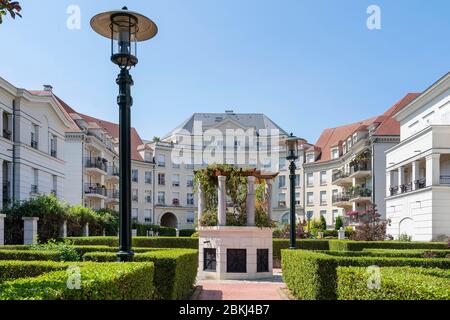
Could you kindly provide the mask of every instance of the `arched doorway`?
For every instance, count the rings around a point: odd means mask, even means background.
[[[401,220],[399,224],[399,236],[403,235],[407,235],[413,237],[414,235],[414,221],[410,218],[406,218],[402,220]]]
[[[161,218],[160,225],[166,227],[177,228],[178,226],[177,216],[172,213],[168,212],[168,213],[163,214]]]

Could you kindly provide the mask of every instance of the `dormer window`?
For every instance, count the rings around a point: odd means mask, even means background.
[[[315,162],[315,154],[313,153],[308,153],[306,156],[306,161],[307,163],[311,163]]]
[[[353,144],[354,144],[358,141],[358,137],[357,133],[354,133],[353,136]]]
[[[339,157],[339,148],[333,148],[331,151],[331,159],[338,159]]]

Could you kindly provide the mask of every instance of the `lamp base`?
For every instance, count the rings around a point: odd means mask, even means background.
[[[118,262],[132,262],[134,257],[134,252],[132,251],[122,251],[122,250],[117,253]]]

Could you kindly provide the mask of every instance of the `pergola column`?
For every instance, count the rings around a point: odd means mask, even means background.
[[[200,183],[198,185],[198,218],[199,226],[202,219],[202,215],[205,207],[205,198],[203,190]]]
[[[5,242],[4,237],[4,225],[5,227],[4,221],[6,217],[6,215],[4,214],[0,214],[0,246],[3,246]]]
[[[67,238],[67,220],[66,220],[61,224],[60,229],[60,238],[64,239]]]
[[[404,184],[405,178],[404,180],[405,176],[404,178],[405,172],[405,167],[402,166],[398,168],[398,184],[399,188]]]
[[[440,154],[432,154],[426,157],[426,185],[427,187],[432,186],[436,186],[440,184]]]
[[[255,226],[255,199],[256,195],[255,186],[255,178],[254,176],[250,176],[248,177],[247,178],[247,226]]]
[[[221,226],[226,226],[226,177],[224,176],[219,176],[218,179],[218,225]]]
[[[37,242],[38,228],[38,224],[39,218],[35,217],[23,217],[22,219],[24,222],[24,244],[27,245],[36,244]]]
[[[267,200],[266,198],[267,204],[267,213],[270,220],[272,220],[272,200],[273,194],[273,180],[271,179],[267,179],[266,182],[266,194]]]

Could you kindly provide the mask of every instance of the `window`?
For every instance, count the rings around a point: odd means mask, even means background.
[[[57,157],[57,139],[56,135],[51,134],[50,145],[50,155],[55,158]]]
[[[175,187],[179,187],[180,185],[180,175],[172,175],[172,186]]]
[[[132,199],[134,202],[138,202],[138,189],[132,189]]]
[[[137,169],[133,169],[131,172],[132,176],[132,182],[138,183],[138,171]]]
[[[152,215],[152,209],[145,209],[144,212],[144,218],[146,223],[151,223],[153,222]]]
[[[298,207],[301,203],[300,202],[301,196],[300,192],[296,192],[295,195],[295,203]]]
[[[178,192],[173,192],[172,195],[172,204],[176,206],[180,205],[180,193]]]
[[[152,203],[152,192],[148,190],[146,190],[145,193],[145,199],[146,203]]]
[[[286,158],[282,157],[284,158],[280,158],[279,161],[279,170],[285,170],[286,168]]]
[[[289,213],[285,213],[282,217],[281,219],[281,223],[284,224],[289,224],[290,222],[290,215]]]
[[[284,176],[279,176],[278,178],[279,184],[279,188],[283,188],[286,187],[286,177]]]
[[[31,134],[31,143],[30,143],[32,148],[37,149],[38,149],[38,126],[36,125],[32,125]]]
[[[158,184],[162,186],[166,185],[165,184],[165,174],[163,173],[158,173]]]
[[[164,205],[165,203],[165,192],[158,192],[158,204],[160,205]]]
[[[185,164],[185,168],[188,170],[193,170],[194,169],[194,165],[192,164]]]
[[[307,173],[307,186],[309,187],[313,187],[314,185],[314,177],[313,173]]]
[[[186,182],[187,187],[193,187],[194,185],[194,181],[193,176],[187,176],[187,184]]]
[[[145,184],[152,184],[152,172],[150,171],[146,171],[145,174]]]
[[[286,194],[282,193],[281,192],[278,196],[278,206],[283,208],[286,207]]]
[[[327,215],[327,211],[325,210],[321,210],[320,212],[321,216],[323,216],[325,219]]]
[[[306,162],[309,163],[313,163],[315,160],[315,154],[313,153],[308,153],[306,157]]]
[[[300,187],[301,185],[301,179],[300,181],[301,177],[300,174],[297,174],[295,177],[295,185],[296,187]]]
[[[31,192],[32,194],[36,194],[38,193],[39,177],[38,169],[32,169],[33,171],[33,183],[31,187]]]
[[[332,221],[335,222],[337,217],[338,217],[338,210],[336,209],[332,211]]]
[[[152,162],[152,156],[150,152],[145,152],[144,155],[144,161],[147,162]]]
[[[327,201],[326,196],[327,196],[326,191],[321,191],[320,194],[320,205],[325,206],[323,205],[327,205]]]
[[[51,193],[55,195],[57,195],[57,177],[58,176],[54,175],[52,177],[52,188]]]
[[[314,193],[312,192],[308,192],[307,195],[307,204],[310,206],[314,205]]]
[[[194,194],[192,193],[188,193],[187,196],[187,205],[194,205]]]
[[[320,185],[323,186],[327,184],[327,173],[326,171],[322,171],[321,173],[320,171]]]
[[[333,202],[337,201],[338,193],[339,191],[337,189],[333,189],[335,190],[332,190],[332,196]]]
[[[339,150],[338,148],[334,148],[333,150],[332,148],[331,154],[331,158],[334,159],[338,159],[339,157]]]
[[[132,220],[135,222],[139,221],[138,220],[138,210],[137,208],[133,208],[132,211]]]
[[[358,136],[357,133],[354,133],[353,136],[353,144],[356,144],[358,140]]]
[[[193,212],[189,212],[188,214],[187,212],[186,219],[186,223],[189,224],[194,224],[195,222],[195,214]]]
[[[158,157],[158,167],[165,167],[166,165],[166,158],[164,154],[159,154]]]
[[[180,160],[178,159],[174,159],[174,162],[172,162],[172,168],[175,169],[180,169]]]

